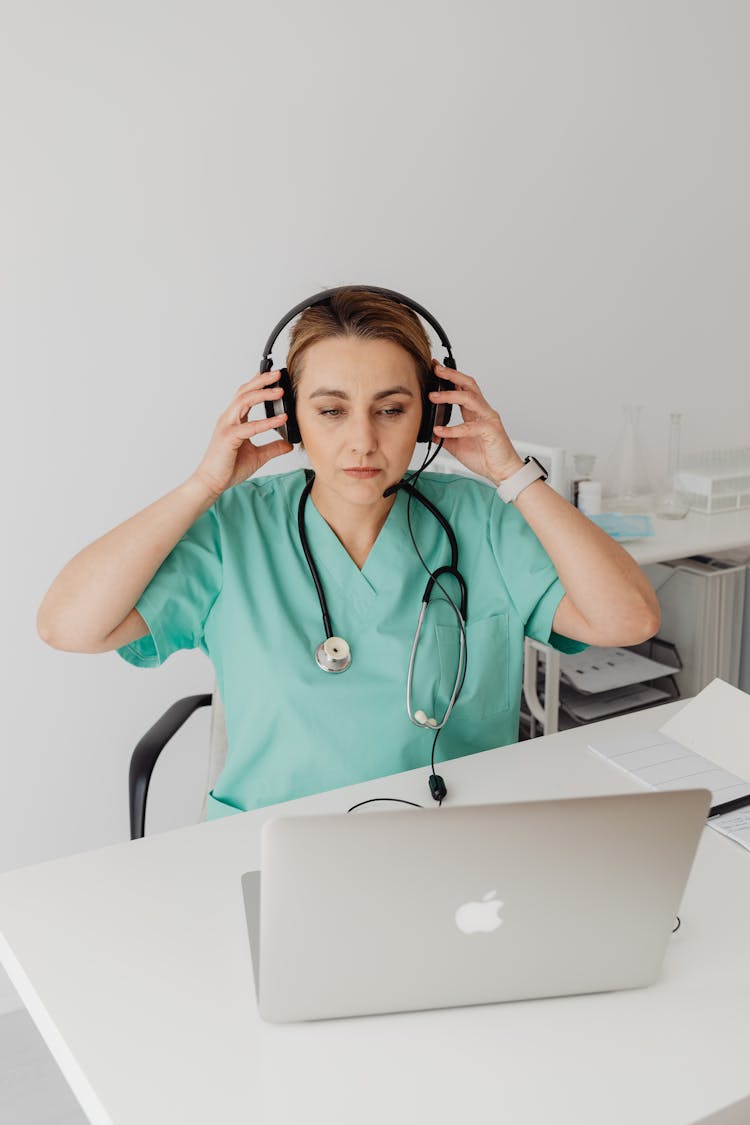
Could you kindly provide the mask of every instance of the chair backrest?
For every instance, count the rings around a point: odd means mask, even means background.
[[[214,683],[212,698],[209,744],[208,768],[206,789],[201,816],[202,821],[206,819],[207,809],[207,795],[214,785],[223,768],[227,752],[227,736],[224,709],[217,684]]]

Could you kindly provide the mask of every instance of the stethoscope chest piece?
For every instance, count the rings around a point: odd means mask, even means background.
[[[349,645],[342,637],[329,637],[316,648],[315,655],[316,662],[321,669],[326,672],[339,673],[348,669],[351,664],[351,653]]]

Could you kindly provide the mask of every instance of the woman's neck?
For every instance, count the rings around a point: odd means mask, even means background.
[[[321,486],[316,478],[313,484],[310,495],[317,510],[335,534],[357,566],[361,571],[396,499],[395,494],[373,505],[350,504]]]

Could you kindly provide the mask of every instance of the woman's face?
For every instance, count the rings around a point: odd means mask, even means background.
[[[344,337],[321,340],[307,349],[302,358],[301,373],[296,390],[296,409],[302,441],[316,474],[316,488],[325,490],[329,498],[365,505],[382,501],[383,490],[403,477],[414,451],[422,413],[421,391],[414,358],[404,348],[392,341]]]

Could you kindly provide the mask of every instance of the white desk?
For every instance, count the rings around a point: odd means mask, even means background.
[[[204,1125],[208,1122],[317,1123],[486,1123],[686,1125],[750,1095],[747,1024],[750,983],[750,853],[706,828],[659,983],[645,990],[276,1027],[257,1018],[239,875],[259,864],[259,826],[278,806],[4,874],[0,879],[0,953],[3,963],[91,1121],[101,1125]],[[635,788],[628,776],[584,749],[592,733],[652,728],[683,704],[674,704],[443,764],[451,803],[624,792]],[[428,803],[427,770],[420,770],[290,803],[285,812],[342,811],[359,798],[396,795]]]
[[[653,538],[638,540],[622,544],[635,560],[642,565],[700,554],[709,554],[750,545],[750,509],[741,509],[734,511],[707,515],[692,511],[682,520],[663,520],[652,514],[651,518],[655,533]]]

